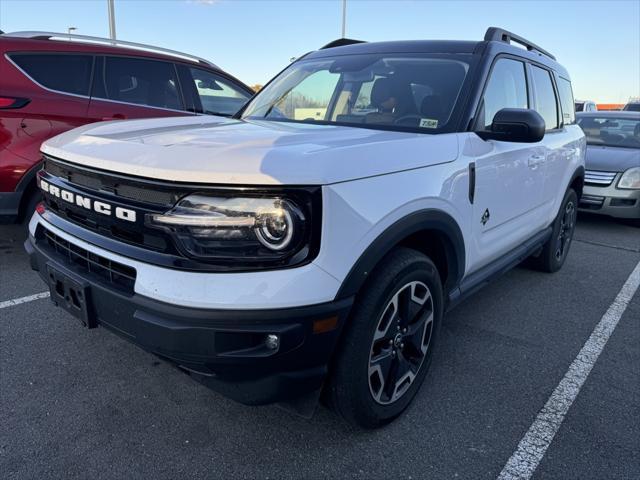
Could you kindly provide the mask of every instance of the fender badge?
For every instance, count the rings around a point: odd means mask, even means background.
[[[482,225],[486,225],[490,218],[490,214],[489,209],[486,209],[483,214],[481,218],[481,221]]]

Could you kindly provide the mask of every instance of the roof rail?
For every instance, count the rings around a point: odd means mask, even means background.
[[[321,47],[320,50],[348,45],[362,43],[366,43],[365,41],[353,39],[344,38],[340,38],[340,39],[335,40]]]
[[[486,32],[484,38],[485,41],[500,41],[509,44],[513,42],[520,44],[529,51],[535,51],[549,57],[554,60],[556,60],[555,56],[533,43],[509,31],[496,27],[489,27]]]
[[[206,59],[189,54],[177,51],[145,44],[131,42],[106,38],[82,35],[40,31],[20,31],[3,34],[4,36],[11,37],[32,39],[60,41],[72,41],[81,43],[103,45],[108,45],[127,48],[154,53],[160,53],[171,56],[201,63],[214,68],[219,69],[219,67]]]

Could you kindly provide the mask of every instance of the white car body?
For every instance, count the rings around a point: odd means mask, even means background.
[[[160,301],[203,308],[256,309],[290,307],[332,301],[360,254],[389,226],[414,211],[427,208],[441,210],[453,217],[461,229],[467,250],[464,272],[467,276],[512,249],[553,221],[562,199],[557,193],[566,189],[574,172],[584,162],[584,137],[577,124],[523,150],[522,145],[480,140],[474,133],[435,135],[413,134],[329,126],[278,124],[271,122],[227,122],[201,117],[193,118],[140,120],[84,126],[44,142],[41,150],[47,155],[90,167],[154,179],[213,184],[268,185],[323,185],[323,212],[321,251],[311,264],[292,270],[221,274],[182,272],[137,262],[96,248],[103,255],[134,267],[138,270],[135,292]],[[468,163],[477,163],[477,200],[472,206],[468,201]],[[485,208],[490,208],[492,222],[484,226],[478,220]],[[33,235],[37,224],[46,222],[36,214],[30,226]],[[351,151],[358,151],[355,160],[344,161]],[[46,225],[64,237],[64,232]],[[393,169],[387,159],[394,157]]]
[[[52,300],[91,328],[102,325],[180,367],[208,386],[244,403],[261,405],[314,394],[316,399],[327,381],[344,417],[362,426],[379,426],[400,414],[422,383],[443,313],[501,273],[532,256],[542,270],[557,271],[564,263],[572,238],[576,210],[584,181],[585,135],[576,123],[569,73],[549,53],[515,34],[491,27],[481,42],[392,42],[370,44],[342,39],[299,59],[261,90],[235,118],[193,117],[138,120],[88,125],[52,138],[43,144],[44,165],[37,178],[45,199],[31,219],[26,247],[33,267],[50,286]],[[316,79],[297,89],[315,74],[335,82],[324,85]],[[509,45],[512,40],[526,45],[526,50]]]

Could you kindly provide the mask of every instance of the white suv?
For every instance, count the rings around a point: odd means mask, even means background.
[[[567,257],[583,182],[585,139],[576,123],[569,75],[548,52],[504,30],[490,28],[481,42],[431,41],[369,43],[341,40],[298,59],[269,83],[235,118],[224,122],[208,117],[123,121],[81,127],[46,142],[42,148],[46,164],[38,177],[45,199],[32,218],[26,246],[33,266],[50,286],[53,301],[92,327],[101,325],[174,364],[208,386],[245,404],[289,401],[297,405],[312,405],[321,396],[350,422],[366,427],[380,426],[398,416],[410,403],[427,374],[444,312],[499,274],[528,258],[543,271],[558,271]]]

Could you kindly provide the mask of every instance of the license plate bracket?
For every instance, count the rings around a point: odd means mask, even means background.
[[[80,321],[86,328],[94,328],[98,326],[97,321],[92,311],[91,307],[90,288],[88,283],[67,273],[62,271],[51,264],[47,264],[47,275],[50,291],[50,299],[56,305],[62,308]]]

